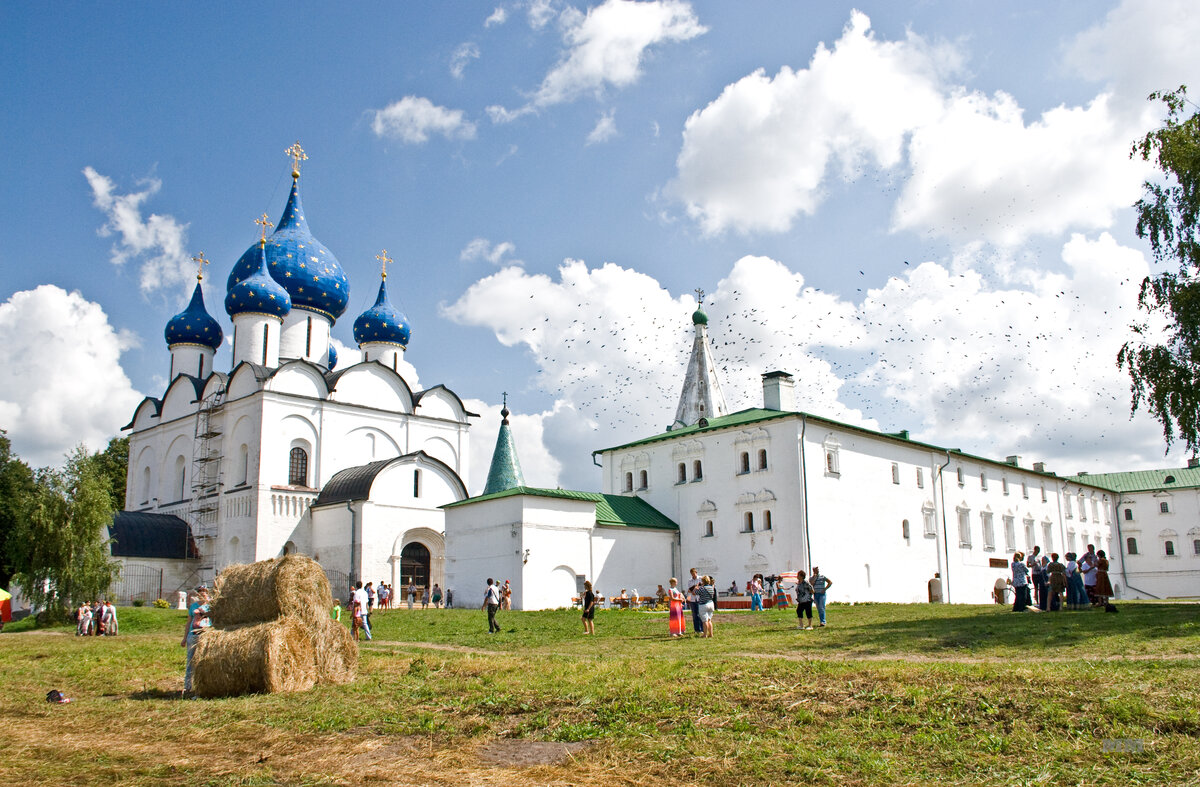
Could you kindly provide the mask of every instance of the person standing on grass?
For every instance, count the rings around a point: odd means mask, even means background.
[[[694,632],[698,634],[704,634],[703,624],[700,617],[697,595],[697,591],[701,584],[701,580],[695,567],[690,569],[690,576],[687,587],[687,599],[692,616]]]
[[[1031,603],[1035,603],[1040,609],[1042,598],[1042,570],[1040,549],[1040,545],[1035,545],[1032,552],[1027,559],[1027,566],[1030,572],[1031,591],[1032,595]]]
[[[118,622],[116,609],[111,599],[105,603],[104,612],[104,630],[106,636],[116,636],[118,633]]]
[[[814,597],[813,587],[806,577],[806,572],[801,570],[797,572],[796,596],[798,627],[803,630],[813,630],[812,619],[812,609]],[[803,616],[807,616],[807,625],[804,624]]]
[[[430,588],[426,586],[422,588],[421,601],[421,606],[422,610],[427,609],[430,601]]]
[[[1088,543],[1087,549],[1079,563],[1079,573],[1083,574],[1083,591],[1089,605],[1096,606],[1096,564],[1100,561],[1096,556],[1096,546]]]
[[[1048,581],[1049,602],[1048,606],[1050,611],[1061,611],[1062,606],[1063,594],[1066,588],[1066,567],[1059,560],[1059,554],[1052,552],[1050,556],[1051,560],[1046,567]]]
[[[435,608],[440,608],[442,599],[442,592],[438,583],[435,583],[432,592],[432,602]]]
[[[756,575],[752,580],[750,584],[751,604],[751,611],[762,611],[763,607],[762,602],[763,588],[760,576]]]
[[[186,648],[186,662],[184,682],[184,693],[192,693],[193,665],[193,658],[196,645],[201,635],[212,627],[212,622],[209,616],[210,610],[210,601],[208,587],[201,586],[196,589],[195,601],[189,605],[187,624],[184,637],[181,645]]]
[[[487,580],[487,588],[482,606],[486,609],[488,617],[489,633],[495,633],[501,630],[496,620],[496,613],[500,606],[501,601],[499,587],[490,576]]]
[[[375,606],[376,600],[376,591],[371,582],[367,582],[364,589],[367,595],[367,610],[368,614],[372,613]]]
[[[1086,608],[1086,594],[1083,583],[1083,579],[1076,553],[1072,552],[1067,554],[1066,570],[1067,574],[1067,610],[1079,610]]]
[[[678,580],[672,576],[669,581],[669,589],[666,594],[669,607],[669,633],[672,638],[682,637],[685,631],[686,626],[684,612],[685,596],[678,588]]]
[[[387,583],[380,581],[378,591],[379,605],[381,609],[388,609],[390,597],[390,590]]]
[[[368,641],[373,639],[369,621],[369,614],[368,597],[360,580],[356,582],[352,600],[358,605],[360,612],[359,620],[360,626]]]
[[[1109,563],[1104,550],[1099,550],[1097,553],[1096,576],[1094,590],[1097,606],[1107,606],[1110,598],[1114,595],[1109,576]]]
[[[1029,569],[1025,562],[1024,553],[1017,551],[1013,555],[1010,567],[1012,574],[1011,582],[1014,590],[1014,597],[1013,612],[1023,612],[1030,606],[1029,579]]]
[[[352,594],[349,605],[351,618],[351,632],[352,638],[357,642],[360,638],[360,633],[362,626],[362,609],[356,597]],[[338,610],[340,614],[340,606]]]
[[[510,580],[506,579],[501,592],[502,608],[505,610],[511,610],[512,606],[512,590]]]
[[[92,613],[90,603],[84,602],[77,611],[77,636],[87,636],[90,632]]]
[[[594,617],[596,600],[596,596],[592,588],[592,583],[589,581],[584,581],[584,592],[582,600],[582,622],[585,635],[594,635]]]
[[[697,589],[697,599],[700,617],[702,624],[702,637],[713,638],[715,626],[713,619],[716,609],[717,592],[715,586],[715,580],[710,576],[706,575]]]
[[[826,627],[826,604],[827,592],[832,586],[832,580],[820,573],[819,567],[814,566],[812,575],[809,581],[813,589],[815,606],[818,614],[820,627]]]

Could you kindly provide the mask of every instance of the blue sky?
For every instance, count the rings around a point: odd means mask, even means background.
[[[673,415],[690,340],[691,291],[707,290],[717,359],[732,409],[759,404],[759,374],[779,367],[797,374],[802,409],[991,456],[1018,454],[1064,473],[1169,465],[1156,423],[1128,416],[1128,386],[1113,361],[1133,319],[1137,284],[1150,268],[1129,208],[1149,171],[1127,157],[1129,144],[1157,120],[1146,94],[1194,81],[1197,18],[1185,2],[941,3],[570,3],[537,1],[493,4],[247,3],[214,12],[185,4],[1,5],[0,93],[7,116],[0,130],[0,424],[30,461],[52,465],[79,439],[97,447],[125,423],[140,396],[162,394],[169,362],[161,330],[191,292],[190,255],[209,257],[207,303],[230,332],[221,304],[229,268],[256,236],[255,215],[281,213],[290,180],[285,148],[298,139],[308,153],[301,185],[312,232],[337,256],[351,280],[351,303],[333,335],[350,348],[353,317],[373,303],[382,247],[396,260],[388,288],[413,325],[408,357],[420,388],[444,382],[485,415],[474,429],[474,464],[487,463],[501,391],[509,391],[518,445],[529,483],[596,488],[589,451],[659,431]]]

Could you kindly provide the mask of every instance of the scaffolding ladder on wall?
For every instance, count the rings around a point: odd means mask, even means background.
[[[188,512],[188,522],[200,553],[198,573],[200,582],[211,585],[215,577],[215,564],[218,545],[216,541],[221,486],[221,437],[220,416],[224,403],[224,389],[218,389],[202,400],[196,417],[192,462],[192,492]]]

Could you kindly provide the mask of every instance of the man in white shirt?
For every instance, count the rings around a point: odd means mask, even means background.
[[[359,580],[355,585],[355,589],[352,596],[353,602],[360,604],[361,614],[361,624],[367,640],[372,640],[371,630],[369,624],[369,617],[368,594],[363,588],[363,583]]]
[[[488,578],[484,601],[484,605],[487,611],[489,627],[489,633],[496,633],[500,631],[500,627],[496,621],[495,616],[500,604],[500,598],[499,589],[492,578]]]

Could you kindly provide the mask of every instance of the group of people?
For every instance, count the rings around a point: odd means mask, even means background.
[[[92,602],[84,602],[76,611],[75,617],[77,625],[76,636],[114,636],[118,634],[118,624],[116,608],[111,600],[100,599]]]
[[[1058,553],[1042,554],[1039,546],[1035,546],[1028,557],[1020,551],[1014,553],[1010,566],[1012,575],[1009,581],[1014,593],[1013,611],[1043,611],[1080,610],[1095,607],[1106,608],[1114,593],[1109,576],[1109,563],[1104,550],[1097,550],[1090,543],[1082,557],[1073,552],[1066,553],[1062,562]]]

